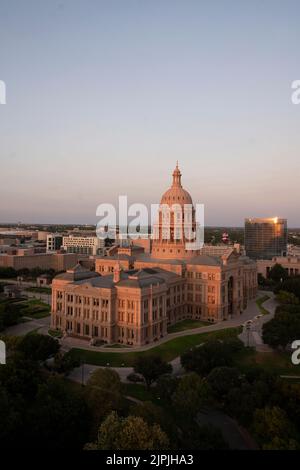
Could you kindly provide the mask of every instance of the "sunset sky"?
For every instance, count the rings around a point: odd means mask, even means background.
[[[0,0],[0,79],[6,82],[8,104],[0,106],[0,222],[96,223],[96,206],[103,202],[115,203],[118,194],[127,194],[131,202],[157,203],[171,182],[171,174],[178,159],[184,186],[191,194],[195,203],[205,203],[206,225],[243,225],[245,217],[276,216],[287,217],[289,227],[300,226],[300,106],[291,103],[291,83],[300,78],[300,1],[267,1],[119,0],[55,0],[46,2],[38,0]]]

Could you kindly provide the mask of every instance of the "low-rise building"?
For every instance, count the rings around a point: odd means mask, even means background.
[[[175,317],[174,308],[180,308],[184,303],[184,281],[180,276],[160,269],[131,270],[124,273],[118,264],[113,274],[104,276],[85,270],[80,264],[73,269],[69,269],[66,273],[59,275],[53,280],[52,289],[52,307],[51,328],[60,329],[70,335],[79,336],[86,339],[95,339],[110,343],[118,342],[130,345],[140,345],[152,342],[166,335],[168,319]],[[175,303],[171,297],[171,290],[177,292]],[[184,318],[182,309],[180,318]]]
[[[300,255],[298,256],[291,256],[273,257],[272,260],[257,260],[257,269],[258,273],[264,277],[268,279],[270,270],[276,265],[274,264],[280,264],[287,272],[289,276],[296,276],[300,275]]]
[[[46,273],[41,275],[36,278],[36,282],[38,287],[45,287],[50,285],[52,281],[52,277],[48,274]]]
[[[52,269],[57,272],[64,271],[72,266],[77,263],[78,258],[78,254],[60,253],[45,253],[41,254],[35,253],[36,254],[24,255],[18,255],[0,254],[0,267],[10,267],[16,270],[25,269],[31,269],[38,268],[46,270]]]

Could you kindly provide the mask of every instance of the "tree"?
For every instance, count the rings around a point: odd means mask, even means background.
[[[181,378],[174,394],[172,398],[173,404],[179,411],[183,415],[190,418],[194,419],[195,415],[199,412],[201,408],[209,403],[211,394],[210,389],[207,383],[204,379],[200,378],[198,374],[192,372],[192,373],[186,375]]]
[[[159,377],[156,383],[155,393],[160,399],[169,404],[172,400],[172,397],[178,385],[179,381],[179,380],[176,376],[170,375],[164,375],[160,377]]]
[[[18,323],[21,315],[20,310],[16,305],[8,303],[5,303],[0,305],[0,331],[4,330],[7,327],[14,325]]]
[[[48,364],[48,367],[58,373],[68,375],[75,367],[79,367],[80,363],[79,359],[76,358],[69,354],[62,353],[60,350],[55,356],[53,364],[49,366]]]
[[[1,447],[4,448],[13,444],[14,443],[15,445],[14,438],[19,423],[20,425],[21,418],[18,412],[14,409],[12,399],[11,401],[9,395],[4,388],[0,386],[0,437]]]
[[[253,430],[263,449],[274,449],[278,450],[285,449],[300,449],[300,445],[297,442],[298,435],[294,427],[287,417],[286,412],[277,406],[271,408],[267,407],[263,409],[257,409],[254,416]]]
[[[232,383],[233,387],[229,388],[227,392],[223,397],[223,402],[224,410],[232,416],[234,416],[238,421],[240,423],[247,427],[252,423],[255,409],[264,407],[268,403],[273,403],[273,393],[276,386],[277,377],[259,368],[250,368],[245,375],[239,377],[238,383]]]
[[[60,350],[60,345],[58,341],[50,336],[35,333],[33,334],[28,334],[23,338],[18,347],[18,350],[23,353],[25,357],[32,360],[43,361],[47,359],[51,356],[56,354]]]
[[[239,370],[235,368],[225,367],[219,367],[212,370],[208,376],[207,381],[211,388],[214,395],[217,399],[222,401],[227,395],[231,389],[239,387],[241,381],[240,374]]]
[[[105,420],[102,424],[99,429],[97,441],[95,443],[87,444],[85,449],[96,450],[155,450],[168,449],[169,445],[169,440],[165,432],[163,432],[158,424],[150,425],[148,424],[140,417],[129,416],[126,418],[119,417],[116,412],[112,412]]]
[[[90,378],[89,378],[87,382],[87,386],[94,387],[107,391],[121,393],[121,383],[119,375],[115,370],[106,367],[104,368],[100,368],[94,371]]]
[[[285,280],[289,277],[287,272],[285,268],[283,268],[283,266],[277,263],[270,269],[268,278],[272,280],[277,283],[278,283]]]
[[[108,368],[100,368],[94,372],[87,382],[84,392],[84,394],[88,408],[92,417],[92,425],[91,423],[92,434],[95,436],[100,424],[106,416],[114,410],[120,410],[122,401],[122,385],[119,376],[116,371]]]
[[[233,357],[237,350],[243,347],[241,342],[238,340],[228,340],[223,342],[216,340],[210,340],[204,344],[185,353],[181,357],[181,365],[188,371],[194,371],[203,376],[207,375],[210,371],[216,367],[231,366],[233,362]]]
[[[30,425],[28,428],[26,438],[31,445],[48,449],[72,449],[77,450],[82,448],[85,442],[89,427],[90,417],[83,395],[69,386],[63,379],[56,377],[50,377],[48,381],[40,386],[34,404],[29,412]]]
[[[298,299],[294,293],[281,290],[277,293],[276,299],[280,304],[295,305],[299,305],[300,303],[299,299]]]
[[[211,425],[206,425],[200,426],[195,422],[191,423],[190,422],[188,427],[185,426],[183,430],[180,446],[180,448],[185,449],[208,450],[224,450],[228,449],[228,445],[224,439],[221,431],[217,428]]]
[[[258,273],[257,279],[259,287],[260,286],[264,286],[265,284],[266,279],[265,278],[261,273]]]
[[[174,421],[174,416],[168,414],[163,407],[155,405],[155,404],[149,401],[145,401],[134,405],[130,409],[130,415],[137,416],[141,418],[149,425],[158,424],[165,433],[169,436],[172,443],[172,447],[175,448],[174,444],[178,443],[178,436],[176,423]]]
[[[147,388],[150,389],[151,385],[161,376],[172,372],[172,366],[166,362],[162,360],[160,356],[139,356],[136,361],[134,365],[134,371],[137,373],[142,375],[145,381]]]
[[[277,286],[274,290],[275,294],[282,290],[285,291],[292,293],[300,300],[300,277],[293,277],[285,280]]]
[[[290,343],[294,340],[300,338],[300,314],[283,312],[278,311],[275,315],[273,319],[263,325],[263,341],[271,346],[275,348],[282,347],[284,348]]]
[[[0,267],[0,278],[4,279],[15,278],[17,275],[17,273],[15,269],[10,267]]]
[[[42,381],[41,372],[38,363],[23,357],[23,355],[17,353],[10,357],[9,357],[5,367],[0,367],[0,384],[5,388],[9,395],[16,401],[20,401],[22,407],[26,401],[34,400],[39,385]]]

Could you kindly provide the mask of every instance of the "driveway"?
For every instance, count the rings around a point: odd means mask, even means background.
[[[253,347],[259,352],[273,352],[272,348],[263,342],[262,335],[262,330],[263,324],[267,322],[272,319],[275,313],[276,307],[278,305],[275,299],[273,292],[261,292],[262,295],[267,295],[271,298],[263,303],[264,308],[270,312],[262,316],[260,312],[258,314],[259,318],[254,317],[248,329],[245,324],[243,330],[239,337],[243,342],[247,346]]]

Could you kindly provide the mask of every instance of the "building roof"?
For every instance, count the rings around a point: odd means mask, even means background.
[[[116,255],[100,256],[95,256],[95,259],[101,259],[105,261],[109,261],[114,260],[116,261],[121,260],[126,260],[130,262],[134,261],[135,259],[135,257],[133,257],[127,254],[114,254]]]
[[[90,278],[95,278],[100,277],[100,274],[94,272],[84,267],[79,263],[77,263],[74,267],[69,269],[64,273],[60,274],[55,277],[55,279],[63,280],[74,281],[86,280]]]
[[[86,277],[82,277],[79,279],[75,279],[71,272],[67,272],[57,276],[55,278],[71,281],[73,285],[78,285],[78,286],[87,284],[92,287],[101,288],[112,288],[113,286],[131,288],[144,288],[157,285],[167,284],[168,281],[174,279],[182,279],[180,275],[158,268],[146,268],[144,269],[136,269],[125,271],[121,271],[120,281],[114,283],[114,275],[109,275],[101,276],[96,273],[86,270]]]
[[[187,260],[186,263],[188,265],[200,265],[217,266],[221,266],[222,262],[220,257],[216,256],[202,255],[198,255]]]
[[[155,258],[150,255],[152,254],[148,254],[142,253],[141,254],[136,256],[136,261],[139,262],[139,261],[144,262],[149,262],[157,264],[167,264],[180,265],[184,265],[185,263],[186,262],[182,259],[166,258]]]
[[[161,199],[161,204],[166,204],[171,206],[174,204],[178,204],[182,205],[187,204],[192,204],[192,199],[189,193],[182,187],[181,180],[181,173],[178,166],[178,161],[176,167],[172,174],[173,178],[172,186],[164,193]]]

